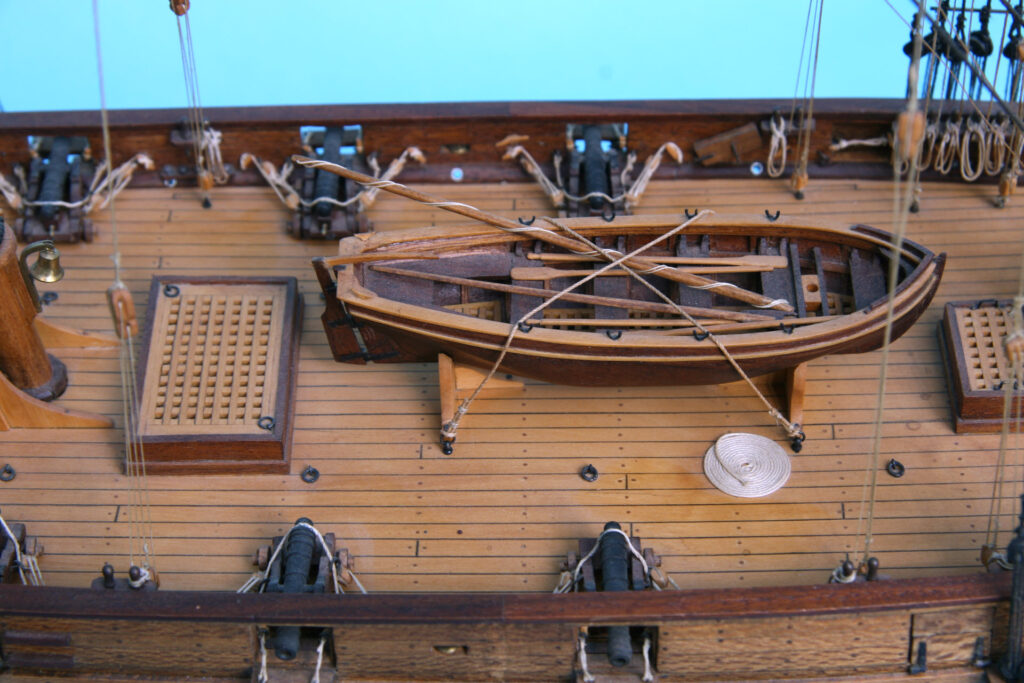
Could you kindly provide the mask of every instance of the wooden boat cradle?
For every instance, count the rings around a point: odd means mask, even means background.
[[[43,570],[56,589],[0,585],[0,644],[11,675],[113,676],[128,673],[172,681],[188,675],[237,679],[253,675],[259,627],[285,623],[332,629],[330,666],[340,678],[554,679],[573,676],[578,629],[620,623],[657,628],[657,675],[707,679],[903,675],[926,642],[928,671],[956,681],[977,679],[976,662],[1004,651],[1008,577],[979,574],[976,560],[999,440],[991,435],[951,436],[933,332],[940,305],[951,298],[1007,298],[1020,206],[993,213],[985,189],[927,183],[921,213],[911,219],[910,237],[951,253],[946,278],[924,318],[895,345],[884,452],[907,465],[903,480],[883,481],[875,546],[892,581],[844,586],[819,585],[840,557],[857,551],[856,519],[877,359],[871,355],[826,358],[809,365],[807,421],[812,447],[795,461],[792,483],[771,500],[736,504],[718,497],[700,478],[696,454],[723,431],[736,428],[774,434],[739,386],[585,390],[527,382],[521,397],[488,399],[452,458],[441,457],[428,428],[436,410],[434,366],[372,364],[363,368],[334,365],[318,326],[311,258],[331,255],[331,245],[292,242],[283,236],[284,213],[267,190],[238,187],[214,190],[214,210],[203,212],[190,189],[129,189],[119,202],[127,282],[142,305],[152,272],[298,275],[307,306],[299,368],[292,474],[199,478],[153,483],[164,589],[154,593],[93,592],[85,589],[104,559],[124,553],[117,430],[11,430],[0,444],[0,458],[18,470],[16,485],[0,485],[0,510],[46,542]],[[888,183],[814,178],[803,204],[774,184],[740,178],[746,167],[720,169],[735,180],[703,180],[680,188],[671,178],[720,171],[666,167],[653,184],[644,208],[670,214],[699,205],[749,213],[824,214],[886,226],[891,208]],[[251,550],[310,508],[322,508],[316,520],[351,548],[369,590],[399,592],[340,596],[237,596],[223,592],[243,582]],[[658,550],[686,590],[624,595],[549,595],[564,551],[614,517]],[[101,293],[110,281],[109,225],[99,213],[97,241],[65,250],[69,273],[46,317],[93,332],[110,329]],[[108,350],[58,350],[73,380],[63,405],[116,416],[114,360]],[[452,197],[515,216],[542,214],[548,201],[531,185],[462,185]],[[624,108],[563,105],[552,124],[541,121],[542,105],[531,116],[508,116],[517,106],[496,107],[480,136],[507,131],[510,119],[557,140],[560,122],[588,114],[627,120]],[[265,157],[284,147],[305,113],[236,113],[237,130],[250,123]],[[148,139],[158,147],[172,113],[116,114],[115,140],[134,151]],[[25,129],[79,129],[74,114],[0,119],[11,157],[23,142]],[[403,227],[441,221],[433,214],[381,198],[373,215],[378,226]],[[379,111],[381,135],[398,135],[416,110],[399,108],[393,124]],[[482,160],[466,169],[472,179],[499,178],[509,171]],[[465,123],[451,111],[427,137],[438,142]],[[683,105],[657,105],[647,120],[669,127]],[[422,181],[463,161],[443,160],[408,174]],[[958,228],[981,218],[992,222],[983,242]],[[1011,492],[999,503],[1005,530],[1018,505]],[[841,121],[851,106],[835,103],[834,116],[824,104],[821,121]],[[886,115],[847,116],[883,129],[896,107]],[[307,463],[322,472],[314,486],[296,476]],[[588,485],[576,473],[591,462],[602,476]],[[605,676],[600,657],[591,657],[592,672]]]

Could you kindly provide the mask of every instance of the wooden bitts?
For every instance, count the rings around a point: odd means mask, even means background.
[[[990,433],[1002,430],[1006,387],[1005,382],[1014,382],[1010,365],[1007,361],[1003,344],[1010,331],[1010,309],[1012,302],[991,300],[950,302],[945,305],[943,319],[939,327],[940,345],[944,356],[951,410],[956,433]],[[1021,418],[1019,387],[1013,386],[1011,390],[1010,418],[1017,421]]]
[[[153,278],[147,315],[148,331],[142,351],[138,429],[144,447],[148,473],[284,473],[288,471],[302,304],[295,278],[189,278],[162,276]]]

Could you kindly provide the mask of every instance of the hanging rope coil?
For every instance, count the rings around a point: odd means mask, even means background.
[[[781,177],[785,170],[787,158],[787,153],[786,120],[780,116],[773,116],[769,122],[771,136],[768,155],[765,166],[767,174],[773,178]]]
[[[987,147],[988,137],[987,131],[980,121],[972,118],[968,120],[961,140],[959,156],[961,177],[968,182],[972,182],[978,179],[985,169],[989,154]]]

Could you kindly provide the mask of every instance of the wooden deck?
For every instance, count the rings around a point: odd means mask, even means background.
[[[713,489],[702,473],[702,456],[714,439],[728,431],[748,431],[784,440],[746,386],[596,389],[528,383],[521,398],[478,400],[461,425],[455,454],[445,457],[437,444],[438,387],[436,365],[345,365],[332,362],[320,323],[321,303],[309,259],[336,252],[334,242],[297,242],[284,234],[285,211],[269,189],[235,188],[215,190],[212,210],[202,210],[194,190],[127,190],[116,202],[124,278],[144,312],[151,274],[297,275],[306,304],[299,373],[291,475],[149,477],[157,566],[164,589],[234,590],[251,574],[251,553],[305,515],[355,554],[357,572],[369,591],[551,591],[562,559],[580,537],[597,536],[604,522],[616,519],[664,557],[664,566],[684,588],[822,583],[848,550],[856,555],[864,545],[858,533],[866,461],[871,448],[880,353],[831,357],[809,365],[804,451],[793,457],[793,477],[784,489],[765,499],[737,500]],[[935,330],[946,300],[1011,297],[1016,289],[1024,226],[1024,198],[999,211],[990,205],[994,188],[958,184],[926,185],[921,212],[912,218],[908,236],[950,256],[942,286],[930,310],[891,351],[881,463],[894,456],[907,467],[902,479],[880,474],[873,549],[887,575],[901,577],[978,572],[992,492],[1000,435],[954,435]],[[18,476],[0,487],[0,509],[8,522],[25,522],[47,549],[40,565],[49,585],[87,586],[106,560],[126,569],[128,485],[121,473],[122,432],[115,430],[25,430],[0,432],[0,466],[10,462]],[[776,210],[891,228],[892,188],[887,182],[812,181],[806,201],[795,201],[779,181],[655,181],[640,207],[645,213],[707,208],[728,212]],[[100,333],[111,330],[104,293],[113,279],[110,215],[95,216],[100,235],[93,244],[62,247],[67,278],[42,290],[60,293],[44,314],[57,322]],[[61,350],[72,383],[60,405],[107,414],[121,423],[120,383],[116,350]],[[432,192],[513,217],[550,214],[548,201],[533,185],[430,186]],[[369,213],[379,230],[449,221],[450,215],[383,196]],[[1008,541],[1020,488],[1004,490],[1001,545]],[[1010,448],[1008,481],[1021,481],[1017,448]],[[319,482],[306,485],[298,475],[307,464],[321,471]],[[588,463],[599,469],[599,480],[587,484],[577,474]]]

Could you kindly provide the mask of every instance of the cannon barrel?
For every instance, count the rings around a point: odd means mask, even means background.
[[[283,593],[303,593],[306,586],[314,553],[316,538],[312,531],[304,527],[299,527],[292,530],[288,537],[281,560],[284,568],[282,587]],[[276,656],[282,660],[290,660],[295,658],[299,650],[300,626],[281,626],[276,629],[274,647]],[[297,523],[313,524],[308,518],[300,518]]]
[[[71,141],[68,137],[59,136],[54,139],[49,157],[49,161],[44,172],[42,183],[37,200],[45,202],[62,201],[70,169],[67,158],[70,152]],[[42,221],[46,223],[52,222],[55,218],[58,210],[56,206],[50,205],[45,205],[40,208],[39,215]]]
[[[601,576],[601,591],[629,591],[629,551],[626,539],[618,534],[610,534],[602,537],[600,550]],[[632,654],[629,626],[608,626],[608,648],[607,652],[609,661],[614,667],[624,667],[630,663]],[[604,527],[605,531],[612,529],[622,529],[617,522],[609,522]]]
[[[584,195],[593,192],[599,192],[610,195],[610,184],[606,169],[606,161],[602,146],[601,129],[597,126],[587,126],[584,131],[584,139],[585,147],[583,157]],[[600,210],[606,201],[601,197],[593,197],[588,200],[592,210]]]
[[[342,140],[342,128],[327,127],[324,135],[322,160],[337,164],[341,162],[340,151]],[[341,177],[322,170],[317,170],[315,177],[315,198],[327,197],[337,199]],[[316,216],[323,218],[330,217],[333,207],[330,203],[322,202],[314,207]]]

